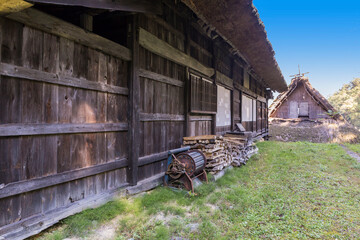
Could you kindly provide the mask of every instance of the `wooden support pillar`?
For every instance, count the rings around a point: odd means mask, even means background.
[[[230,130],[233,131],[234,129],[235,122],[234,119],[234,100],[235,102],[234,95],[234,86],[231,91],[230,101],[231,103],[231,109],[230,107],[231,113],[231,126]],[[234,84],[234,68],[235,62],[234,58],[232,58],[231,65],[231,78],[233,81]]]
[[[184,132],[184,136],[190,136],[191,134],[190,121],[190,97],[191,85],[190,78],[189,67],[186,67],[185,70],[186,71],[185,76],[184,95],[185,102],[184,106],[185,122]],[[190,43],[191,39],[190,38],[190,24],[187,20],[185,23],[185,53],[190,56]]]
[[[217,67],[217,59],[216,55],[217,57],[215,46],[213,42],[212,45],[212,54],[213,56],[212,63],[214,70],[214,74],[213,79],[215,86],[216,84]],[[216,135],[216,114],[215,114],[213,115],[212,116],[212,134]]]
[[[86,30],[92,32],[93,30],[93,16],[84,13],[80,15],[80,26]]]
[[[239,103],[240,107],[239,105],[239,111],[240,123],[242,123],[242,105],[243,101],[242,96],[242,91],[239,90],[239,95],[240,105]]]
[[[128,133],[129,139],[129,157],[128,176],[128,180],[130,185],[137,185],[138,179],[138,161],[139,157],[140,135],[140,122],[139,113],[140,109],[139,105],[140,101],[140,84],[138,72],[139,68],[139,35],[138,16],[137,14],[130,17],[128,27],[129,39],[129,46],[132,52],[132,56],[131,71],[129,85],[129,107],[128,111],[129,119],[129,129]]]
[[[184,89],[184,95],[185,103],[184,105],[185,121],[184,136],[189,136],[191,135],[190,118],[190,96],[191,86],[189,69],[190,68],[186,67],[186,73]]]

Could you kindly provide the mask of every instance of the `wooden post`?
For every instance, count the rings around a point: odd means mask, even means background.
[[[215,45],[212,41],[212,52],[213,58],[212,62],[214,70],[214,74],[213,79],[215,86],[216,84],[217,67],[217,56],[216,52],[217,54],[215,47]],[[215,114],[213,115],[212,116],[212,134],[216,135],[216,114]]]
[[[140,95],[140,85],[138,73],[139,65],[139,35],[138,18],[137,14],[130,17],[129,28],[129,45],[132,51],[132,56],[131,71],[129,85],[129,126],[129,158],[128,175],[129,185],[137,185],[138,179],[138,161],[139,157],[140,135],[139,109]]]
[[[84,13],[80,15],[80,26],[86,30],[92,32],[93,30],[93,16]]]
[[[189,136],[191,135],[190,128],[190,112],[189,114],[190,108],[190,84],[191,86],[190,80],[189,67],[186,67],[184,91],[184,97],[185,101],[184,108],[185,119],[184,136]],[[185,27],[185,53],[190,56],[190,41],[191,43],[190,36],[190,23],[186,20]]]
[[[240,102],[239,107],[239,112],[240,122],[242,125],[242,105],[243,101],[242,96],[242,91],[239,90],[239,98]]]
[[[231,103],[231,109],[230,107],[231,113],[231,126],[230,130],[233,131],[234,129],[235,122],[234,119],[234,100],[235,102],[234,95],[234,86],[231,91],[230,101]],[[233,82],[233,87],[234,85],[234,68],[235,62],[234,58],[232,58],[231,65],[231,78]]]

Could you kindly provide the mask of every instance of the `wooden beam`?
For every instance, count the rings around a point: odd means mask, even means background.
[[[36,234],[60,221],[60,220],[89,208],[95,208],[100,206],[111,200],[115,197],[119,195],[125,195],[126,191],[124,187],[128,186],[128,183],[125,183],[117,188],[98,194],[89,197],[69,204],[65,206],[46,212],[46,214],[42,213],[33,216],[28,218],[22,219],[16,222],[0,227],[0,236],[6,239],[11,239],[16,240],[25,239]]]
[[[138,162],[139,158],[140,134],[140,122],[139,118],[140,106],[140,90],[139,67],[139,15],[134,15],[129,18],[131,23],[131,25],[128,42],[131,47],[133,59],[131,66],[131,77],[129,87],[129,103],[128,107],[129,125],[128,138],[129,136],[129,160],[128,177],[130,185],[136,185],[138,180]]]
[[[92,32],[93,30],[93,16],[92,16],[88,14],[84,13],[80,15],[80,23],[81,27],[88,31]]]
[[[152,52],[170,60],[182,65],[187,66],[196,70],[200,72],[209,77],[214,76],[214,69],[205,66],[195,59],[191,57],[183,52],[175,48],[169,44],[162,40],[156,37],[156,36],[141,28],[140,27],[139,36],[139,44],[143,47]]]
[[[215,114],[218,112],[206,111],[196,110],[192,110],[191,113],[200,114],[217,115]]]
[[[153,21],[154,21],[159,24],[165,28],[170,32],[176,35],[176,37],[182,39],[180,40],[184,40],[185,37],[183,33],[177,29],[175,28],[167,22],[161,18],[155,15],[146,14],[146,17]]]
[[[189,121],[212,121],[212,116],[190,116],[189,119]]]
[[[150,155],[144,156],[139,158],[139,166],[141,166],[149,164],[163,160],[167,159],[168,155],[168,151],[163,151],[165,152],[162,152]]]
[[[123,46],[112,41],[95,34],[89,32],[81,28],[47,14],[33,8],[29,8],[17,13],[13,13],[6,16],[8,18],[17,21],[26,25],[67,39],[72,40],[83,45],[99,50],[107,54],[129,61],[131,60],[131,53],[129,49]]]
[[[259,95],[257,96],[257,100],[261,102],[266,103],[267,100],[265,100],[267,99]]]
[[[44,82],[59,85],[81,88],[84,89],[110,93],[124,95],[128,95],[128,89],[126,88],[111,85],[98,82],[91,81],[83,79],[75,78],[60,74],[50,73],[28,68],[13,65],[4,63],[0,63],[0,75],[22,79],[32,80],[33,81]]]
[[[139,69],[138,73],[140,77],[147,78],[148,78],[152,80],[164,83],[171,85],[180,87],[184,87],[184,85],[185,83],[179,80],[168,77],[163,75],[146,70],[142,69]]]
[[[185,121],[185,116],[183,115],[166,114],[154,113],[141,113],[140,116],[140,120],[145,122],[148,121]]]
[[[147,191],[156,187],[162,184],[163,182],[163,178],[165,174],[164,172],[157,174],[149,178],[147,178],[141,181],[139,181],[139,184],[135,186],[131,186],[127,188],[126,189],[126,193],[129,195],[133,195],[138,193]]]
[[[193,46],[204,54],[211,58],[213,57],[212,53],[205,49],[200,45],[194,41],[190,39],[189,41],[191,46],[192,45]]]
[[[20,220],[11,224],[0,227],[0,236],[6,239],[24,239],[39,233],[43,230],[48,228],[63,219],[89,208],[95,208],[100,206],[116,197],[134,194],[152,189],[160,185],[163,179],[164,173],[160,173],[149,178],[139,181],[137,186],[128,186],[128,183],[124,183],[114,189],[79,200],[62,207],[43,213],[38,214],[34,216]]]
[[[91,123],[69,124],[0,124],[0,137],[18,136],[41,135],[66,134],[75,133],[86,133],[107,132],[128,131],[128,125],[125,121],[121,123]]]
[[[219,83],[224,85],[225,86],[231,88],[232,90],[234,86],[233,84],[233,80],[222,73],[218,71],[216,71],[215,77],[217,85]]]
[[[115,0],[117,1],[111,0],[29,0],[30,2],[37,3],[42,3],[59,5],[74,6],[80,6],[89,8],[104,9],[115,11],[116,10],[120,11],[137,12],[145,13],[162,14],[162,5],[160,0]]]
[[[234,87],[244,93],[248,94],[248,95],[253,97],[256,98],[257,96],[256,94],[247,88],[243,86],[239,85],[241,84],[235,83],[234,82]]]
[[[15,195],[48,187],[72,181],[78,179],[83,178],[102,173],[125,167],[127,166],[128,162],[126,158],[120,159],[107,163],[85,168],[73,170],[57,174],[44,177],[21,181],[8,184],[1,188],[0,189],[0,199]]]

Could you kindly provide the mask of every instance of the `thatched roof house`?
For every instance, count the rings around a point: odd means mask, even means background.
[[[285,119],[304,118],[310,119],[325,118],[338,118],[339,116],[336,111],[333,107],[310,83],[308,78],[304,76],[297,76],[292,79],[287,91],[282,92],[274,101],[271,105],[269,109],[269,116],[272,118],[280,118]]]

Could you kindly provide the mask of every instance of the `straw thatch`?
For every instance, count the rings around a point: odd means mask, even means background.
[[[274,51],[271,44],[268,40],[264,25],[260,19],[257,10],[252,3],[252,0],[182,0],[185,4],[195,12],[199,18],[214,27],[216,31],[242,54],[253,69],[257,74],[272,90],[283,91],[287,89],[286,83],[274,56]]]
[[[296,88],[302,84],[307,92],[312,98],[315,102],[316,102],[327,112],[332,111],[330,112],[336,113],[336,111],[332,105],[314,88],[312,86],[309,81],[310,80],[306,77],[302,76],[303,77],[297,77],[293,78],[287,90],[278,95],[278,96],[274,101],[269,108],[269,117],[273,117],[276,111],[281,105],[291,94]],[[340,117],[339,113],[335,118],[339,118]]]

